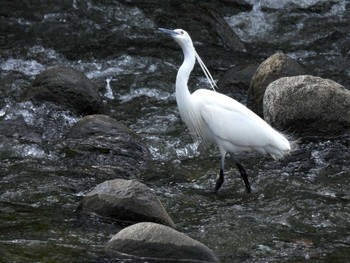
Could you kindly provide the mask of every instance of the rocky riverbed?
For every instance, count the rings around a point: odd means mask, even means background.
[[[349,82],[350,76],[350,6],[347,0],[260,1],[244,0],[196,2],[148,1],[88,1],[66,0],[58,2],[49,0],[41,2],[0,1],[0,159],[0,262],[137,262],[156,246],[151,242],[143,243],[143,251],[123,260],[116,251],[131,253],[122,247],[126,239],[140,247],[139,238],[155,239],[158,233],[166,233],[166,238],[158,240],[157,247],[171,248],[180,259],[190,256],[177,252],[183,244],[191,255],[202,254],[198,260],[216,262],[295,262],[307,260],[311,262],[346,262],[350,255],[350,189]],[[253,152],[241,154],[239,158],[246,168],[251,181],[252,193],[247,195],[236,167],[227,160],[227,179],[223,188],[216,196],[204,192],[212,188],[219,168],[218,153],[215,148],[205,148],[199,141],[193,140],[179,117],[174,96],[174,83],[177,70],[182,61],[182,52],[172,40],[157,32],[157,27],[182,28],[189,32],[197,50],[218,83],[219,90],[254,109],[268,121],[298,142],[289,156],[279,162]],[[200,87],[209,87],[199,67],[195,67],[189,82],[192,91]],[[117,213],[108,214],[89,198],[97,194],[104,200],[118,200],[103,209],[119,209]],[[143,198],[143,193],[151,202],[143,202],[143,216],[130,209]],[[153,209],[160,211],[157,219],[149,212]],[[159,223],[139,224],[137,220]],[[116,195],[104,198],[105,193]],[[129,213],[130,217],[117,217]]]

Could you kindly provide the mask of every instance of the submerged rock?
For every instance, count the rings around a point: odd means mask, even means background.
[[[218,258],[215,255],[207,246],[171,228],[158,224],[145,222],[130,226],[122,230],[113,237],[107,244],[105,248],[106,251],[111,254],[119,257],[140,259],[151,262],[191,262],[195,263],[206,262],[219,262]]]
[[[307,75],[302,76],[288,77],[282,78],[273,82],[267,87],[264,98],[264,118],[273,126],[282,128],[294,132],[311,135],[325,135],[330,136],[342,133],[348,130],[350,126],[350,91],[346,89],[341,85],[331,80]]]
[[[67,158],[71,158],[72,162],[81,166],[93,167],[97,169],[100,167],[103,172],[107,169],[116,172],[115,178],[124,178],[133,176],[141,170],[146,168],[148,163],[151,159],[148,149],[140,137],[121,123],[111,117],[104,115],[91,115],[83,118],[72,127],[64,141],[63,150]]]
[[[81,72],[71,67],[54,67],[41,72],[36,78],[25,94],[25,98],[37,101],[47,101],[67,107],[80,114],[89,114],[100,113],[104,110],[98,93],[89,79]]]
[[[263,116],[263,99],[265,91],[268,85],[272,82],[282,77],[302,75],[305,74],[305,70],[294,60],[280,52],[271,56],[263,62],[259,66],[250,82],[250,86],[248,90],[247,99],[247,107],[249,108],[262,118]]]
[[[71,128],[67,136],[71,138],[83,138],[87,136],[102,135],[111,135],[117,138],[121,136],[129,137],[131,138],[140,140],[140,138],[132,131],[120,122],[106,115],[100,114],[93,115],[89,115],[84,117]]]
[[[146,221],[155,222],[166,225],[170,227],[176,227],[160,201],[150,188],[136,180],[131,180],[117,179],[115,180],[105,181],[97,186],[83,198],[80,206],[82,210],[92,212],[102,216],[110,217],[117,220],[132,222],[141,222]]]

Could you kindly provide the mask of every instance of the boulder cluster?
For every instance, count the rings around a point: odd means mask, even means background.
[[[235,68],[229,69],[222,79],[218,83],[220,89],[227,90],[230,86],[237,90],[237,84],[249,87],[246,96],[246,106],[266,121],[273,127],[284,132],[300,138],[305,137],[322,137],[327,138],[339,136],[349,131],[350,125],[350,91],[335,81],[308,74],[305,69],[294,60],[281,52],[274,54],[258,65],[254,73],[252,71],[256,65],[250,65],[243,69],[235,70]],[[244,80],[238,76],[231,76],[238,73],[244,77]]]
[[[74,68],[62,67],[55,67],[46,70],[39,74],[25,93],[24,98],[38,104],[44,101],[55,104],[58,108],[69,109],[83,117],[79,121],[72,125],[60,146],[67,165],[74,167],[77,163],[84,169],[83,173],[109,179],[97,185],[83,196],[79,205],[79,212],[89,215],[96,215],[117,222],[126,227],[117,233],[105,246],[106,255],[114,259],[122,259],[144,262],[219,262],[214,253],[203,244],[178,231],[175,224],[167,212],[161,201],[152,189],[137,179],[137,175],[142,169],[146,169],[152,160],[147,147],[139,136],[117,120],[104,114],[104,106],[97,90],[89,79],[82,73]]]
[[[220,262],[214,253],[203,244],[176,230],[176,225],[153,190],[137,179],[137,172],[146,168],[151,159],[148,149],[139,136],[118,121],[104,114],[104,107],[98,92],[88,78],[76,69],[64,67],[56,67],[47,70],[38,75],[23,97],[36,103],[45,101],[70,109],[83,117],[71,127],[62,146],[64,155],[79,163],[96,163],[95,167],[98,171],[108,173],[112,178],[97,185],[82,198],[79,208],[82,213],[93,214],[128,225],[114,236],[105,246],[105,252],[113,258],[124,258],[155,262]],[[282,53],[276,53],[258,65],[251,65],[246,69],[229,69],[217,85],[225,87],[249,81],[249,87],[247,95],[247,106],[274,127],[285,132],[305,136],[336,136],[347,131],[350,126],[350,91],[334,81],[310,75],[294,60]],[[242,77],[237,81],[230,75],[242,73]]]
[[[265,119],[268,123],[277,128],[301,136],[319,136],[332,137],[347,132],[350,126],[350,91],[334,81],[315,76],[309,75],[293,60],[282,53],[277,53],[265,60],[258,68],[252,79],[248,92],[248,99],[247,103],[250,108]]]

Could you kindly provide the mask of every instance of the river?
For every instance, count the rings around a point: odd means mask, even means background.
[[[213,187],[219,166],[217,149],[204,149],[199,142],[192,139],[179,117],[175,101],[174,82],[177,70],[182,60],[181,49],[170,39],[156,31],[158,27],[181,27],[191,34],[198,52],[216,80],[220,79],[229,67],[244,65],[256,65],[277,51],[282,51],[302,65],[310,74],[334,80],[350,89],[350,5],[347,0],[272,0],[208,1],[207,5],[218,13],[243,42],[245,50],[231,50],[205,21],[191,16],[191,12],[186,12],[187,4],[192,5],[192,1],[179,4],[168,1],[133,1],[69,0],[49,1],[0,1],[0,161],[0,262],[110,262],[104,253],[104,244],[124,226],[96,216],[81,214],[77,209],[81,198],[96,185],[110,178],[106,175],[96,176],[84,172],[84,166],[74,171],[67,169],[60,145],[70,127],[82,117],[67,109],[60,109],[49,103],[36,104],[22,100],[22,95],[38,74],[51,66],[71,66],[83,72],[97,87],[107,109],[106,114],[120,121],[140,136],[149,149],[154,162],[153,168],[140,173],[137,178],[152,188],[159,197],[180,231],[209,246],[223,263],[244,262],[347,262],[350,256],[350,136],[322,138],[303,138],[297,148],[286,158],[278,162],[255,153],[246,153],[239,156],[249,175],[253,193],[247,194],[235,165],[227,161],[227,178],[221,192],[217,195],[205,194],[203,190]],[[189,80],[193,90],[206,83],[198,65]],[[240,89],[226,91],[245,104],[247,84]]]

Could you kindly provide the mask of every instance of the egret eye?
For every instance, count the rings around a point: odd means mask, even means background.
[[[184,33],[183,29],[182,31],[181,29],[180,34],[183,35]]]

